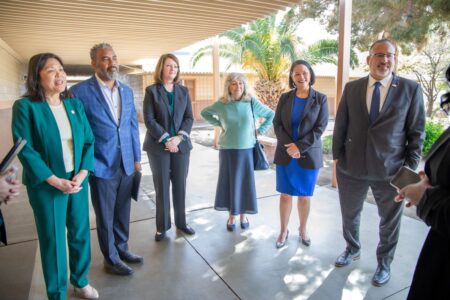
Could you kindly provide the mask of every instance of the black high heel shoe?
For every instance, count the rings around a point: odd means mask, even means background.
[[[278,249],[283,247],[285,246],[288,239],[289,234],[289,230],[286,231],[286,236],[284,240],[285,241],[279,241],[277,240],[276,244],[276,248]]]
[[[310,238],[306,239],[303,238],[301,234],[300,233],[299,237],[302,244],[308,247],[311,245],[311,240]]]

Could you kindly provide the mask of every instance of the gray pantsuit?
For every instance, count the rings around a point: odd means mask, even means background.
[[[373,193],[378,209],[378,213],[380,218],[379,229],[379,243],[376,251],[378,263],[388,268],[393,259],[399,235],[401,217],[403,209],[403,203],[398,203],[392,200],[397,194],[396,190],[385,180],[368,180],[350,176],[343,173],[337,167],[337,177],[339,188],[339,194],[342,218],[343,222],[343,236],[346,241],[348,250],[352,253],[359,251],[361,247],[359,239],[359,235],[360,215],[370,186]]]
[[[151,169],[156,196],[156,226],[158,232],[165,232],[171,228],[170,209],[170,183],[172,183],[172,198],[175,222],[176,227],[181,228],[186,227],[185,203],[186,191],[186,180],[188,172],[190,152],[184,153],[166,153],[153,155],[148,151],[148,156]]]
[[[390,179],[404,164],[415,170],[419,162],[421,148],[424,136],[424,128],[425,118],[421,88],[417,83],[397,76],[394,74],[383,105],[375,121],[370,120],[366,100],[369,78],[365,77],[348,83],[345,88],[337,111],[333,136],[333,158],[337,160],[337,177],[343,224],[343,234],[347,244],[347,248],[352,254],[360,249],[359,234],[360,215],[369,187],[373,192],[380,217],[379,232],[380,237],[377,253],[378,263],[388,270],[393,258],[398,239],[402,209],[402,204],[394,202],[394,198],[397,193],[389,184]]]
[[[193,119],[191,102],[187,88],[175,83],[173,90],[174,95],[173,112],[165,90],[162,84],[154,84],[146,88],[143,109],[143,116],[147,130],[143,148],[147,153],[153,177],[154,186],[156,194],[156,220],[157,232],[164,232],[171,228],[170,211],[170,186],[172,183],[172,194],[175,220],[175,225],[179,228],[186,228],[186,223],[185,210],[186,180],[188,173],[190,153],[192,146],[189,136],[193,123]],[[178,152],[172,153],[165,149],[164,140],[175,134],[184,137],[178,146]]]

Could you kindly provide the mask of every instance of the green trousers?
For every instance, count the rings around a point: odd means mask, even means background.
[[[43,273],[46,285],[47,293],[49,299],[66,299],[67,283],[67,263],[66,244],[68,244],[70,275],[70,283],[76,287],[82,288],[88,284],[87,275],[89,270],[91,257],[90,248],[90,237],[87,177],[82,184],[83,188],[81,191],[75,194],[66,194],[48,185],[47,183],[43,183],[36,187],[27,187],[28,196],[33,210],[38,235]],[[68,173],[67,178],[71,178],[71,173]],[[66,239],[66,227],[67,229],[67,242]]]

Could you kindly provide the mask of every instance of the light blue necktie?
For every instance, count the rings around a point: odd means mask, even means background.
[[[379,114],[380,106],[380,87],[381,83],[378,81],[376,81],[374,85],[374,89],[373,91],[371,104],[370,108],[370,112],[369,114],[371,122],[374,123],[377,118]]]

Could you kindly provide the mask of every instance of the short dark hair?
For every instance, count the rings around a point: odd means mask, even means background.
[[[369,55],[372,53],[370,53],[373,47],[377,44],[383,43],[387,43],[391,44],[394,48],[395,49],[395,53],[393,54],[397,55],[398,49],[396,44],[393,40],[386,38],[382,38],[384,39],[375,40],[377,41],[373,42],[369,49]]]
[[[314,85],[316,78],[315,72],[313,70],[311,66],[307,61],[303,60],[297,60],[293,62],[290,68],[289,75],[289,86],[290,88],[294,88],[296,87],[294,81],[293,82],[292,77],[293,69],[298,65],[303,65],[308,68],[311,77],[310,82],[310,86]]]
[[[178,71],[176,76],[174,79],[174,83],[177,83],[179,79],[180,71],[180,66],[178,58],[173,54],[169,53],[168,53],[161,55],[161,56],[158,61],[153,75],[155,83],[162,84],[163,84],[163,80],[162,76],[164,67],[164,64],[167,58],[169,58],[175,61],[178,67]]]
[[[95,61],[98,49],[104,49],[108,48],[109,49],[113,49],[113,47],[108,43],[103,43],[105,42],[94,45],[90,50],[90,56],[91,60]]]
[[[41,102],[45,101],[45,93],[41,85],[40,81],[40,77],[39,73],[44,67],[48,60],[52,58],[58,60],[62,67],[65,67],[60,57],[55,54],[51,53],[40,53],[31,57],[28,64],[28,70],[26,84],[26,93],[22,96],[28,98],[33,101]],[[62,100],[70,97],[66,86],[65,90],[60,95]]]

